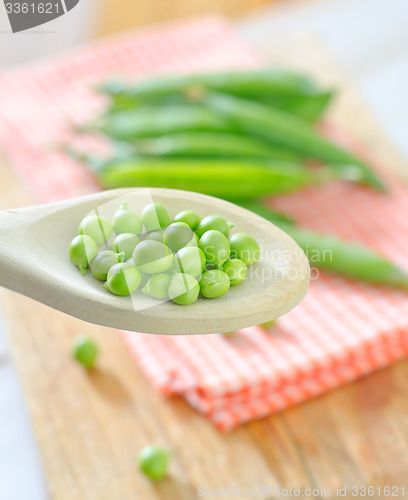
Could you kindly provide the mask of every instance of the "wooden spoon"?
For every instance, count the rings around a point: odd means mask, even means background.
[[[132,331],[160,334],[188,334],[221,333],[243,328],[273,320],[295,307],[307,293],[310,273],[308,261],[304,253],[288,235],[266,220],[234,204],[212,197],[196,193],[176,190],[155,188],[151,189],[116,189],[56,203],[0,212],[0,285],[32,298],[56,309],[89,322]],[[99,214],[110,218],[124,199],[140,213],[143,207],[152,201],[161,203],[167,207],[171,217],[183,210],[192,209],[202,216],[218,214],[235,224],[233,231],[251,234],[256,238],[261,248],[261,259],[248,269],[248,278],[240,285],[232,287],[224,296],[214,299],[201,299],[189,306],[179,306],[170,301],[158,302],[142,293],[140,289],[131,297],[118,297],[102,289],[102,282],[95,279],[89,271],[84,277],[68,258],[68,247],[73,237],[77,235],[80,222],[89,212],[97,209]]]

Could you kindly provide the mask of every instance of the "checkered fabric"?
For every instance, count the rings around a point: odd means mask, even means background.
[[[122,336],[143,371],[156,389],[165,395],[182,394],[191,405],[210,419],[221,430],[229,430],[242,423],[283,409],[385,366],[408,354],[408,297],[406,293],[368,285],[321,272],[319,278],[312,281],[309,294],[301,304],[282,318],[269,331],[259,326],[239,331],[229,338],[218,334],[202,336],[173,337],[122,332]],[[135,78],[150,74],[182,71],[257,66],[263,61],[239,41],[224,20],[212,17],[163,26],[95,44],[57,59],[5,72],[0,77],[0,141],[6,157],[40,201],[49,202],[96,191],[98,187],[89,173],[54,149],[55,145],[72,137],[70,124],[89,118],[103,105],[103,99],[92,94],[92,85],[115,73]],[[391,196],[340,182],[334,182],[324,187],[315,187],[270,201],[275,207],[295,217],[305,227],[369,245],[407,269],[408,241],[408,191],[391,179]]]

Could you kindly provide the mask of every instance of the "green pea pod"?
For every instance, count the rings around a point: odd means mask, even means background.
[[[103,85],[98,89],[110,95],[112,110],[129,109],[142,105],[157,105],[180,104],[191,99],[198,97],[209,91],[220,92],[268,104],[298,116],[304,119],[313,121],[320,117],[332,98],[333,92],[329,91],[320,91],[312,80],[302,75],[289,71],[273,69],[225,72],[187,75],[177,75],[146,80],[127,86],[123,81],[113,80]]]
[[[243,198],[252,198],[267,195],[276,195],[297,190],[312,184],[321,183],[330,178],[331,174],[325,171],[314,172],[300,165],[282,162],[267,162],[263,163],[233,160],[200,160],[168,159],[146,160],[138,158],[113,160],[97,165],[94,159],[81,158],[95,171],[101,186],[108,189],[122,187],[165,187],[199,192],[228,199],[236,197]]]
[[[327,91],[329,92],[322,92],[311,95],[297,95],[267,96],[258,98],[258,96],[254,96],[253,100],[283,111],[290,114],[297,116],[302,119],[313,122],[320,118],[325,110],[326,110],[333,96],[333,92]]]
[[[408,290],[408,273],[400,269],[380,255],[370,249],[359,244],[342,241],[335,237],[320,235],[313,232],[296,227],[293,223],[281,222],[276,214],[264,205],[256,203],[248,203],[244,201],[239,203],[246,208],[260,215],[283,229],[295,240],[308,256],[312,265],[351,278],[374,284],[383,285]]]
[[[234,134],[230,134],[219,132],[188,132],[171,134],[162,137],[145,139],[135,141],[132,145],[133,152],[140,156],[173,157],[195,157],[218,158],[248,158],[278,160],[292,162],[297,162],[301,159],[299,154],[295,153],[287,148],[281,146],[277,146],[245,136]],[[125,143],[125,150],[129,151],[128,143]]]
[[[269,95],[258,94],[245,96],[246,99],[267,105],[311,122],[318,120],[327,108],[333,96],[333,92],[321,92],[311,95],[300,94],[282,95]],[[163,97],[144,99],[141,103],[133,97],[121,94],[116,94],[111,97],[111,101],[108,108],[108,113],[112,114],[119,111],[135,109],[145,106],[154,107],[176,105],[184,105],[193,103],[195,99],[183,94],[175,94]]]
[[[186,92],[198,92],[203,88],[225,93],[242,96],[280,94],[299,94],[312,95],[318,91],[314,82],[308,77],[288,70],[274,69],[268,69],[219,72],[213,72],[198,74],[189,74],[173,75],[148,79],[129,85],[122,80],[111,80],[99,86],[99,90],[110,95],[121,95],[136,98],[141,102],[149,99],[169,96]]]
[[[200,105],[186,105],[184,106],[150,107],[128,110],[119,111],[114,113],[105,115],[94,122],[80,128],[82,131],[93,132],[99,132],[118,140],[133,140],[139,138],[161,136],[167,134],[188,131],[230,131],[230,127],[224,120],[211,110],[207,109]]]
[[[341,172],[350,166],[359,171],[362,182],[379,190],[385,191],[385,185],[370,168],[361,160],[349,152],[318,134],[308,123],[298,118],[264,105],[222,94],[211,94],[205,97],[207,105],[218,114],[228,121],[230,126],[238,132],[250,134],[255,137],[262,138],[292,149],[306,156],[320,160],[331,164]]]

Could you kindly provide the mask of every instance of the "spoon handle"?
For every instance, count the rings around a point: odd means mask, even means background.
[[[25,209],[18,209],[14,210],[0,211],[0,286],[16,291],[25,295],[33,296],[32,289],[38,287],[38,278],[35,267],[30,262],[29,248],[24,245],[25,233],[28,226],[32,218],[29,210]]]

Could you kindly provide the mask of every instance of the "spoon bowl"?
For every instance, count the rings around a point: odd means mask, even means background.
[[[106,191],[57,203],[0,212],[0,285],[25,295],[56,309],[89,322],[126,330],[158,334],[196,334],[219,333],[240,329],[273,320],[295,307],[307,293],[310,275],[309,264],[304,253],[288,235],[266,220],[234,204],[209,196],[191,192],[161,188],[141,189],[130,188]],[[224,296],[214,299],[200,299],[190,306],[179,306],[170,301],[157,301],[143,294],[140,289],[129,297],[117,297],[102,288],[102,282],[95,279],[89,270],[84,277],[68,258],[68,247],[73,237],[78,234],[78,227],[82,219],[93,210],[109,218],[125,199],[138,201],[141,208],[151,201],[162,203],[168,210],[172,219],[179,212],[190,208],[202,216],[218,214],[235,224],[232,232],[242,232],[254,235],[262,250],[260,260],[248,268],[248,278],[241,284],[231,288]]]

